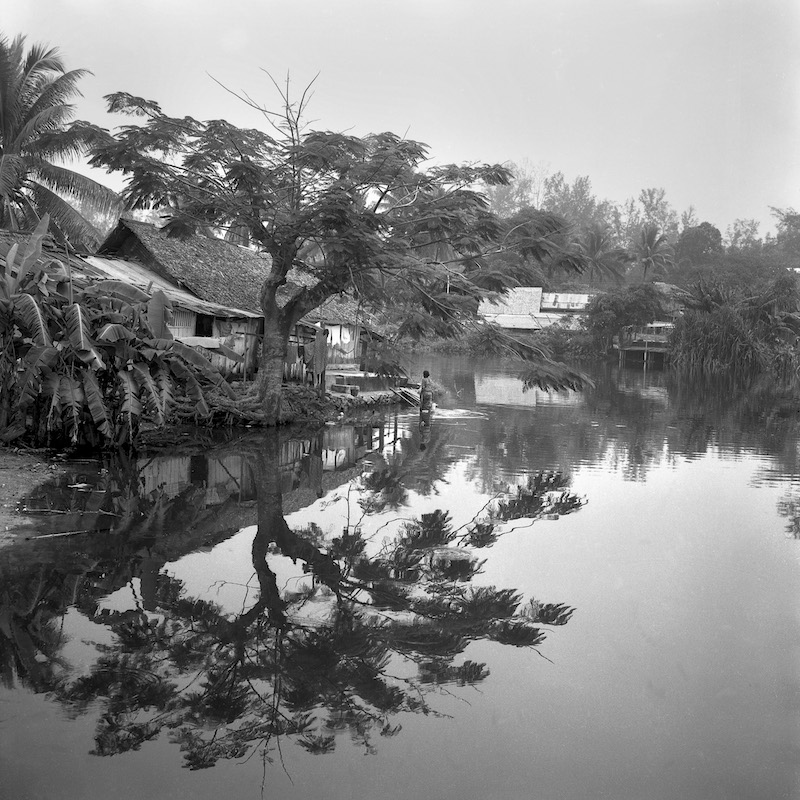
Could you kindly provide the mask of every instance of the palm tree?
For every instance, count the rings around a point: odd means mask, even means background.
[[[18,36],[11,41],[0,36],[0,227],[13,230],[33,230],[45,212],[51,217],[51,233],[58,239],[77,247],[92,248],[100,242],[101,234],[72,204],[77,203],[88,212],[107,215],[119,207],[117,194],[93,180],[56,163],[80,156],[104,132],[85,123],[67,124],[73,115],[73,106],[66,101],[80,94],[76,84],[88,71],[81,69],[67,71],[57,50],[34,44],[25,53],[25,37]]]
[[[667,240],[666,235],[661,233],[658,225],[643,225],[638,238],[634,242],[633,250],[636,261],[642,265],[642,281],[646,281],[648,269],[669,269],[673,264],[673,251]]]
[[[626,249],[615,245],[607,227],[601,224],[597,223],[591,227],[587,228],[578,245],[589,269],[589,281],[593,281],[596,272],[600,278],[610,277],[619,283],[623,279],[627,262],[632,260]]]

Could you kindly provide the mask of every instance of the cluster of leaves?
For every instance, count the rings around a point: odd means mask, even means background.
[[[62,262],[42,255],[42,246],[49,221],[46,215],[22,251],[16,243],[2,256],[3,269],[0,277],[0,376],[3,398],[0,404],[0,437],[7,442],[29,433],[36,441],[75,445],[86,443],[94,445],[133,443],[141,421],[145,416],[161,427],[168,421],[179,388],[193,400],[198,414],[208,414],[201,380],[232,396],[232,390],[203,356],[172,338],[166,325],[172,307],[162,292],[147,293],[121,281],[103,281],[83,287],[75,286]]]

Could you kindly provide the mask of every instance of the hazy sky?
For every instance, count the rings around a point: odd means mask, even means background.
[[[166,113],[256,125],[259,121],[209,76],[274,108],[278,99],[262,69],[283,81],[288,73],[298,93],[319,72],[309,113],[318,128],[363,133],[387,129],[427,143],[437,161],[523,161],[563,171],[568,179],[588,174],[598,197],[622,202],[646,187],[665,187],[669,201],[679,212],[694,204],[698,216],[724,230],[735,218],[755,218],[771,228],[770,206],[800,208],[800,0],[326,0],[15,0],[6,0],[0,21],[5,36],[20,34],[60,47],[69,68],[86,67],[95,74],[83,81],[78,117],[112,128],[120,122],[106,113],[102,95],[121,90],[158,101]]]

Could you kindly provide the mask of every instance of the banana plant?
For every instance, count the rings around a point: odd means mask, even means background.
[[[0,406],[0,438],[9,442],[27,435],[38,443],[102,446],[134,443],[143,419],[161,427],[168,423],[180,392],[192,399],[197,415],[208,415],[206,392],[210,386],[232,398],[233,391],[218,371],[200,353],[173,339],[167,326],[173,312],[169,299],[159,290],[149,293],[122,281],[99,281],[87,287],[66,286],[64,269],[42,254],[42,241],[47,230],[45,218],[22,252],[16,244],[6,252],[0,285],[0,323],[2,335],[0,362],[3,402]]]

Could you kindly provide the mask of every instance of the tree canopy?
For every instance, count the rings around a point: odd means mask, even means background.
[[[511,175],[501,164],[430,164],[426,145],[388,132],[358,136],[308,129],[303,120],[307,96],[292,104],[287,91],[281,91],[282,108],[276,113],[243,99],[263,114],[266,131],[239,128],[223,120],[200,121],[189,117],[169,117],[156,103],[121,92],[108,97],[109,110],[141,118],[143,124],[130,124],[96,146],[91,164],[122,172],[128,181],[123,194],[129,209],[163,208],[173,234],[202,230],[260,248],[272,257],[271,273],[258,290],[266,324],[259,371],[260,391],[267,421],[278,420],[282,366],[291,326],[328,298],[343,292],[390,308],[402,334],[456,336],[475,315],[479,299],[519,284],[519,279],[494,270],[486,263],[485,254],[516,246],[542,255],[560,250],[553,233],[561,227],[554,215],[540,214],[525,220],[525,237],[511,237],[475,186],[507,183]],[[573,385],[579,375],[547,366],[553,386]],[[546,353],[538,352],[538,361],[547,363]]]

